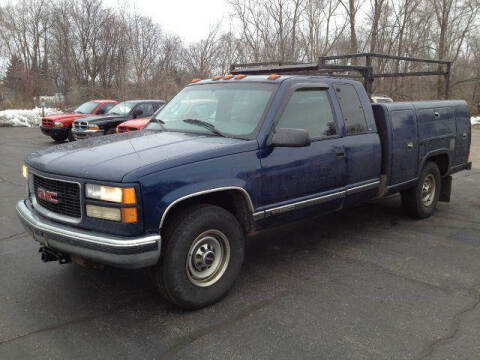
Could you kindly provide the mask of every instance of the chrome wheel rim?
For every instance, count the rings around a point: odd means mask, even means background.
[[[422,186],[422,201],[424,206],[426,207],[430,206],[433,202],[435,197],[436,185],[435,177],[431,174],[429,174],[425,179]]]
[[[230,246],[227,236],[219,230],[207,230],[201,234],[193,241],[188,253],[186,264],[186,269],[187,275],[191,283],[197,286],[202,287],[210,286],[217,282],[223,275],[228,266],[230,258]]]

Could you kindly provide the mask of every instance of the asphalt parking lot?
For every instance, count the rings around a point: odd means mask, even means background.
[[[248,241],[244,268],[233,290],[220,304],[195,312],[183,312],[163,301],[152,286],[146,271],[102,270],[85,269],[73,264],[41,263],[38,246],[23,230],[15,215],[15,202],[24,197],[25,185],[21,175],[21,165],[25,154],[54,144],[37,129],[0,128],[0,359],[47,358],[51,359],[158,358],[195,359],[480,359],[480,130],[474,130],[472,152],[473,170],[455,175],[452,203],[440,203],[435,217],[415,222],[402,213],[399,196],[380,200],[321,218],[283,227],[256,235]]]

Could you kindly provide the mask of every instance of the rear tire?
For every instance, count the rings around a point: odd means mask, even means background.
[[[205,204],[190,207],[176,215],[169,224],[164,234],[160,263],[154,269],[154,276],[156,284],[162,295],[169,301],[186,310],[192,310],[202,308],[218,301],[225,296],[232,287],[240,271],[244,256],[244,236],[242,228],[235,217],[231,213],[220,207]]]
[[[433,162],[427,162],[422,171],[416,186],[401,193],[402,199],[402,204],[408,215],[414,218],[421,219],[428,218],[435,212],[441,189],[441,176],[438,166]]]

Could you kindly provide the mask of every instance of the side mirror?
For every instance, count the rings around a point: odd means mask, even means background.
[[[137,110],[134,110],[132,116],[134,119],[139,117],[139,116],[143,115],[143,110],[139,109],[135,109]]]
[[[271,139],[270,144],[275,147],[305,147],[310,145],[311,141],[309,135],[307,131],[303,129],[280,128],[276,130]]]

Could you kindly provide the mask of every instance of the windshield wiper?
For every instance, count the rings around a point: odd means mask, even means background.
[[[219,130],[212,124],[206,121],[198,119],[182,119],[183,122],[195,125],[201,126],[209,130],[213,133],[219,136],[224,137],[229,137],[223,133]]]
[[[155,117],[152,117],[149,122],[150,123],[158,123],[160,126],[162,130],[166,130],[165,125],[164,127],[165,122],[163,120],[154,118]]]

